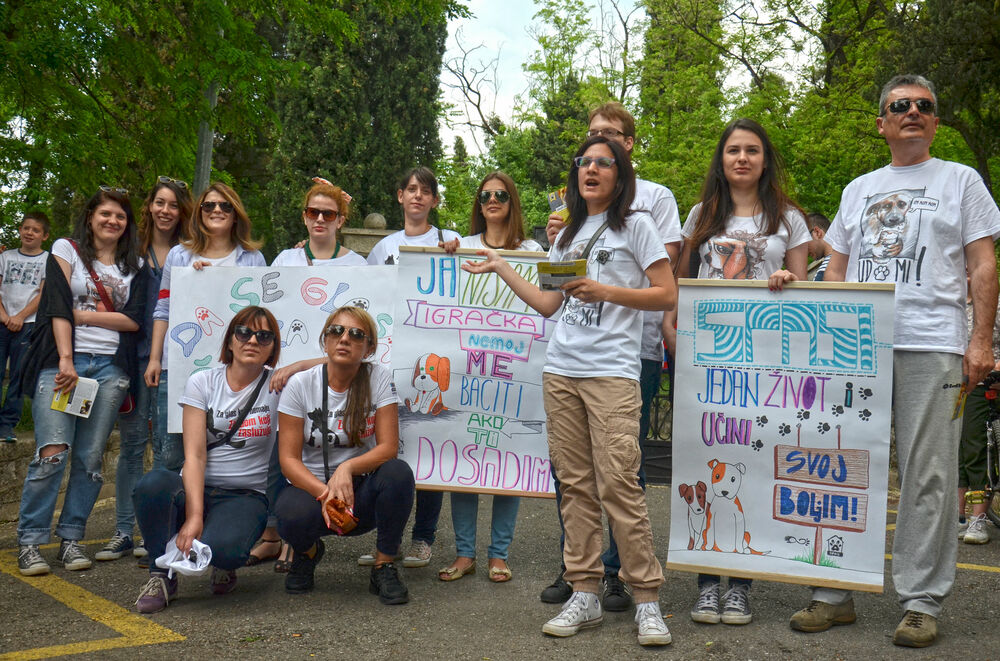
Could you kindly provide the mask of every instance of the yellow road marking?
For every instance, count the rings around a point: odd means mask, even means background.
[[[970,563],[965,563],[957,562],[956,567],[960,569],[966,569],[976,571],[981,571],[995,573],[1000,573],[1000,566],[983,565]],[[885,559],[888,560],[892,560],[892,554],[886,552]]]
[[[184,641],[184,636],[129,611],[80,587],[51,574],[43,576],[25,577],[18,572],[15,551],[0,552],[0,571],[13,577],[60,602],[73,610],[119,633],[119,637],[21,650],[0,654],[0,661],[50,658],[65,655],[96,652],[103,650]]]

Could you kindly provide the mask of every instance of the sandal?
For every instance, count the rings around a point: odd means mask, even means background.
[[[489,569],[489,581],[496,583],[503,583],[511,580],[512,576],[511,570],[506,566],[501,567],[499,566],[491,566]]]
[[[459,567],[455,564],[460,559],[456,558],[456,561],[450,566],[439,570],[438,576],[440,581],[452,581],[457,580],[466,575],[475,573],[476,567],[475,558],[471,558],[471,563],[464,567]]]
[[[251,551],[246,562],[246,566],[255,566],[267,561],[278,558],[281,553],[281,539],[269,539],[261,538]],[[265,544],[278,544],[279,546],[278,551],[273,554],[262,556],[255,555],[254,551],[262,547]]]
[[[282,545],[281,550],[274,564],[274,571],[277,573],[287,573],[290,571],[294,557],[294,551],[288,543],[282,541]]]

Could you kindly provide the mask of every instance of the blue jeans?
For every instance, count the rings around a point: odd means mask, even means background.
[[[443,492],[421,490],[416,492],[416,504],[412,534],[412,541],[425,541],[429,546],[433,544],[441,508],[443,503]]]
[[[179,433],[168,433],[168,375],[167,370],[162,370],[156,396],[156,416],[153,431],[153,467],[166,469],[175,472],[179,472],[184,462],[183,435]]]
[[[15,333],[10,331],[6,326],[0,325],[0,382],[9,359],[10,366],[8,388],[3,405],[0,409],[0,435],[6,436],[12,433],[22,416],[22,404],[23,398],[20,385],[21,375],[21,361],[28,344],[34,323],[25,323],[21,330]]]
[[[452,518],[456,541],[456,556],[476,558],[476,536],[479,500],[479,494],[459,492],[451,492]],[[488,558],[507,559],[509,546],[513,538],[520,499],[516,496],[506,496],[494,495],[492,499],[491,542],[488,548]]]
[[[225,570],[234,570],[245,565],[251,548],[264,530],[268,506],[266,495],[258,492],[240,489],[233,490],[204,486],[204,523],[200,541],[212,548],[212,566]],[[146,548],[151,558],[150,571],[164,571],[155,565],[155,559],[163,554],[167,543],[180,529],[186,518],[186,495],[181,476],[165,469],[153,469],[142,477],[136,486],[134,498],[136,515]]]
[[[130,414],[120,414],[118,418],[120,437],[120,448],[116,479],[116,531],[131,538],[135,522],[133,499],[133,491],[138,480],[143,474],[145,449],[152,427],[154,448],[160,445],[155,436],[157,429],[156,388],[148,388],[144,382],[138,385],[135,401],[135,408]]]
[[[21,498],[18,531],[19,545],[44,544],[50,541],[50,528],[65,467],[72,451],[70,474],[62,511],[55,533],[63,539],[77,541],[83,539],[87,520],[103,484],[102,471],[103,453],[117,417],[118,410],[128,391],[129,379],[121,369],[112,363],[113,355],[74,354],[74,366],[79,376],[96,379],[100,385],[88,419],[51,409],[54,392],[54,379],[59,370],[52,368],[43,369],[39,374],[33,397],[32,407],[35,429],[36,451],[29,465]],[[41,458],[40,453],[43,447],[64,444],[67,448],[51,456]]]

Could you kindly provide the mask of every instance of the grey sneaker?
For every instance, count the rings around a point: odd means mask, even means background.
[[[424,541],[420,540],[414,540],[406,556],[403,558],[402,565],[407,568],[414,568],[427,566],[429,564],[432,554],[431,546]]]
[[[723,598],[723,608],[721,616],[722,623],[733,625],[743,625],[752,622],[752,616],[749,599],[749,586],[745,584],[738,584],[729,587]]]
[[[990,540],[990,536],[986,528],[987,519],[985,513],[973,517],[968,520],[968,528],[962,540],[967,544],[987,544]]]
[[[82,546],[77,540],[62,540],[59,551],[57,555],[57,561],[63,564],[66,569],[71,571],[84,570],[91,568],[92,562],[85,554]]]
[[[542,628],[543,633],[558,637],[567,637],[575,635],[580,629],[601,625],[603,619],[601,606],[596,594],[584,592],[573,592],[558,615],[546,622]]]
[[[135,545],[132,552],[135,558],[144,558],[148,556],[148,553],[144,545],[144,540],[136,540]]]
[[[648,602],[637,604],[635,618],[638,629],[638,641],[641,646],[661,646],[670,644],[673,640],[660,610],[658,602]]]
[[[49,565],[42,556],[37,545],[22,545],[19,550],[18,561],[19,572],[23,575],[28,576],[35,576],[48,574],[51,570]]]
[[[893,640],[894,645],[919,648],[930,646],[937,640],[937,628],[936,617],[920,612],[907,610],[894,633]]]
[[[102,549],[95,554],[95,559],[99,561],[107,561],[119,559],[127,552],[133,549],[134,545],[130,537],[116,530],[113,536]]]
[[[168,578],[167,573],[156,572],[150,574],[149,580],[143,587],[135,604],[136,610],[141,613],[154,613],[163,610],[176,595],[177,591],[177,578]]]
[[[705,584],[701,590],[695,606],[692,610],[690,614],[691,619],[695,622],[706,624],[716,624],[720,622],[720,598],[719,600],[720,587],[719,583],[714,582]]]

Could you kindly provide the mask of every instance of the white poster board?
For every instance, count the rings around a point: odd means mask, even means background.
[[[190,374],[217,366],[225,329],[236,312],[249,305],[260,305],[269,309],[278,320],[282,343],[279,366],[322,355],[319,337],[327,316],[338,307],[349,304],[362,306],[371,313],[378,329],[378,347],[373,360],[389,368],[395,298],[396,266],[364,266],[314,267],[206,267],[201,272],[187,266],[172,270],[169,329],[165,342],[168,346],[168,397],[170,402],[178,403]],[[181,433],[182,411],[180,406],[171,406],[168,421],[169,432]]]
[[[398,268],[396,321],[393,343],[393,375],[400,399],[400,457],[410,464],[420,489],[553,497],[541,384],[542,371],[549,337],[556,324],[528,307],[494,274],[473,275],[460,269],[464,261],[480,258],[471,249],[448,255],[438,248],[402,248]],[[546,258],[543,252],[504,252],[505,257],[528,281],[537,282],[537,262]]]
[[[890,284],[796,283],[781,292],[769,292],[765,282],[681,279],[679,292],[676,374],[674,390],[672,500],[667,568],[877,592],[882,590],[883,578],[891,400],[894,287]]]

